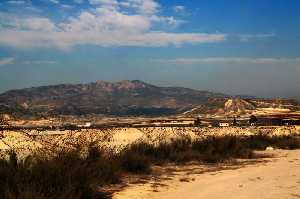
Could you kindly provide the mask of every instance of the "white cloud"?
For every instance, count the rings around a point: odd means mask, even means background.
[[[27,3],[23,0],[11,0],[6,3],[14,4],[18,4],[19,5]]]
[[[50,34],[41,34],[40,32],[30,31],[21,32],[17,31],[8,31],[10,30],[0,32],[0,44],[17,48],[25,49],[32,48],[48,48],[55,47],[66,51],[75,45],[86,45],[84,44],[103,46],[101,47],[118,46],[132,46],[155,47],[173,45],[180,47],[182,45],[186,43],[197,44],[211,42],[215,42],[224,41],[225,35],[213,34],[172,33],[162,32],[136,33],[114,31],[102,32],[96,35],[94,31],[72,32],[53,32]]]
[[[89,0],[90,4],[96,5],[99,4],[118,4],[118,1],[114,0]]]
[[[176,5],[178,6],[173,6],[173,11],[177,13],[184,13],[185,11],[185,7],[181,5]]]
[[[90,4],[95,5],[99,5],[113,8],[115,9],[120,7],[124,7],[128,8],[135,9],[136,12],[143,15],[151,15],[157,12],[160,6],[156,1],[152,0],[125,0],[121,1],[113,0],[89,0]]]
[[[222,34],[186,33],[175,33],[162,31],[166,26],[173,27],[179,26],[183,21],[170,16],[161,16],[156,13],[160,5],[152,0],[123,0],[122,4],[115,0],[90,0],[90,3],[96,4],[96,8],[88,11],[82,11],[78,16],[70,18],[60,23],[56,23],[47,18],[40,17],[20,18],[16,16],[5,17],[5,28],[0,29],[0,45],[10,46],[16,48],[50,48],[69,49],[76,45],[96,45],[104,47],[111,46],[147,46],[151,47],[156,46],[166,46],[171,45],[180,46],[186,43],[197,44],[211,42],[219,42],[226,39],[226,35]],[[124,3],[127,3],[132,12],[124,12]]]
[[[25,30],[34,31],[41,31],[43,32],[48,31],[53,31],[55,28],[55,24],[52,22],[47,18],[40,18],[36,17],[34,18],[21,19],[18,21],[21,29]]]
[[[173,64],[184,65],[203,64],[284,64],[300,64],[300,57],[298,58],[257,58],[237,57],[210,57],[208,58],[186,58],[166,59],[153,59],[152,61],[165,64]]]
[[[269,33],[267,34],[243,34],[239,35],[240,41],[245,42],[251,41],[252,40],[259,39],[270,38],[276,36],[274,33]]]
[[[152,0],[128,0],[128,2],[134,4],[132,5],[138,7],[140,13],[147,14],[152,14],[156,13],[160,6],[158,3]]]
[[[4,58],[0,59],[0,66],[9,65],[7,64],[12,64],[14,62],[15,58],[11,57],[7,57],[9,58]]]
[[[174,18],[173,16],[169,17],[161,16],[153,15],[149,18],[154,22],[163,23],[170,26],[175,28],[176,27],[180,26],[182,24],[186,22],[183,20],[179,20]]]
[[[57,62],[56,61],[46,60],[31,60],[29,61],[24,61],[23,63],[28,65],[41,64],[56,64]]]
[[[74,0],[75,3],[80,4],[84,2],[84,0]]]
[[[50,0],[48,1],[55,4],[59,4],[59,0]]]
[[[29,6],[24,7],[24,9],[25,9],[32,12],[33,13],[34,12],[38,12],[36,13],[42,12],[42,10],[38,8],[31,5]]]
[[[62,4],[61,7],[66,9],[70,9],[74,7],[72,5]]]
[[[117,10],[119,7],[119,2],[116,0],[89,0],[89,3],[93,5],[100,6],[107,9],[113,10]]]

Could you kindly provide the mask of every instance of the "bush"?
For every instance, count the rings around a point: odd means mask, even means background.
[[[78,150],[74,150],[72,151],[64,151],[60,152],[53,157],[44,157],[40,155],[29,156],[24,160],[17,161],[16,154],[12,152],[9,159],[0,161],[0,198],[76,198],[95,198],[96,196],[95,188],[100,185],[119,182],[119,170],[114,165],[112,161],[101,156],[95,156],[95,154],[89,153],[86,157],[82,157]],[[97,194],[98,198],[106,198],[103,196]]]
[[[150,173],[151,169],[150,168],[151,165],[150,158],[144,154],[136,151],[124,151],[121,156],[121,165],[126,171],[134,173]]]

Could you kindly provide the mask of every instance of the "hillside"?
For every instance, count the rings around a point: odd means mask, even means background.
[[[263,99],[253,98],[247,99],[239,97],[232,97],[228,95],[179,87],[161,87],[153,85],[137,80],[130,81],[126,80],[114,83],[101,81],[85,84],[67,84],[29,88],[17,90],[13,90],[0,94],[0,113],[10,115],[16,117],[49,117],[61,115],[71,115],[75,116],[86,115],[131,116],[137,116],[141,115],[148,116],[174,115],[178,114],[188,116],[196,116],[200,114],[213,115],[238,115],[284,113],[288,113],[300,110],[299,102],[294,100],[272,99]]]
[[[181,113],[194,107],[200,105],[208,107],[222,106],[224,99],[229,96],[221,94],[178,87],[159,87],[137,80],[130,81],[125,80],[115,83],[100,81],[94,83],[82,84],[67,84],[50,86],[46,86],[9,91],[0,95],[0,112],[10,114],[18,117],[23,116],[44,116],[67,115],[84,115],[88,114],[121,115],[164,115]]]
[[[300,104],[297,100],[280,99],[282,100],[274,99],[257,99],[253,98],[249,99],[243,99],[234,97],[232,98],[225,98],[222,104],[218,103],[216,107],[212,103],[209,108],[204,105],[197,106],[190,110],[183,113],[186,115],[192,116],[195,115],[204,114],[212,116],[225,116],[223,117],[232,116],[239,116],[262,115],[276,115],[295,114],[300,115]]]

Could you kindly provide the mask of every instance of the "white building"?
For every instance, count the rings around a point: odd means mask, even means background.
[[[219,125],[221,127],[229,127],[231,125],[227,122],[220,122]]]

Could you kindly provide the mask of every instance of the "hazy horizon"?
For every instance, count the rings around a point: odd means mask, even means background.
[[[9,89],[2,92],[0,92],[0,94],[4,93],[11,90],[19,90],[37,87],[48,86],[52,86],[64,84],[70,85],[83,84],[95,83],[97,81],[103,81],[113,83],[115,83],[123,81],[137,81],[135,80],[141,81],[145,83],[150,84],[155,86],[166,87],[179,87],[192,89],[202,91],[208,91],[210,92],[217,93],[234,96],[245,96],[263,98],[267,98],[265,99],[272,98],[280,98],[295,99],[299,100],[299,96],[290,97],[280,96],[263,96],[253,95],[245,93],[229,93],[231,92],[226,93],[221,91],[206,89],[202,89],[185,86],[173,84],[159,84],[156,82],[151,82],[135,79],[127,80],[129,79],[125,80],[116,80],[112,81],[108,80],[99,80],[83,82],[63,82],[55,84],[49,84],[32,86],[16,88]]]
[[[269,97],[300,98],[300,25],[300,18],[299,14],[300,2],[289,0],[264,0],[245,0],[232,3],[225,0],[210,1],[156,0],[5,0],[0,2],[0,94],[8,90],[65,83],[86,83],[101,80],[109,81],[132,80],[136,79],[160,86],[175,86],[223,93],[231,95],[250,95],[260,97]]]

